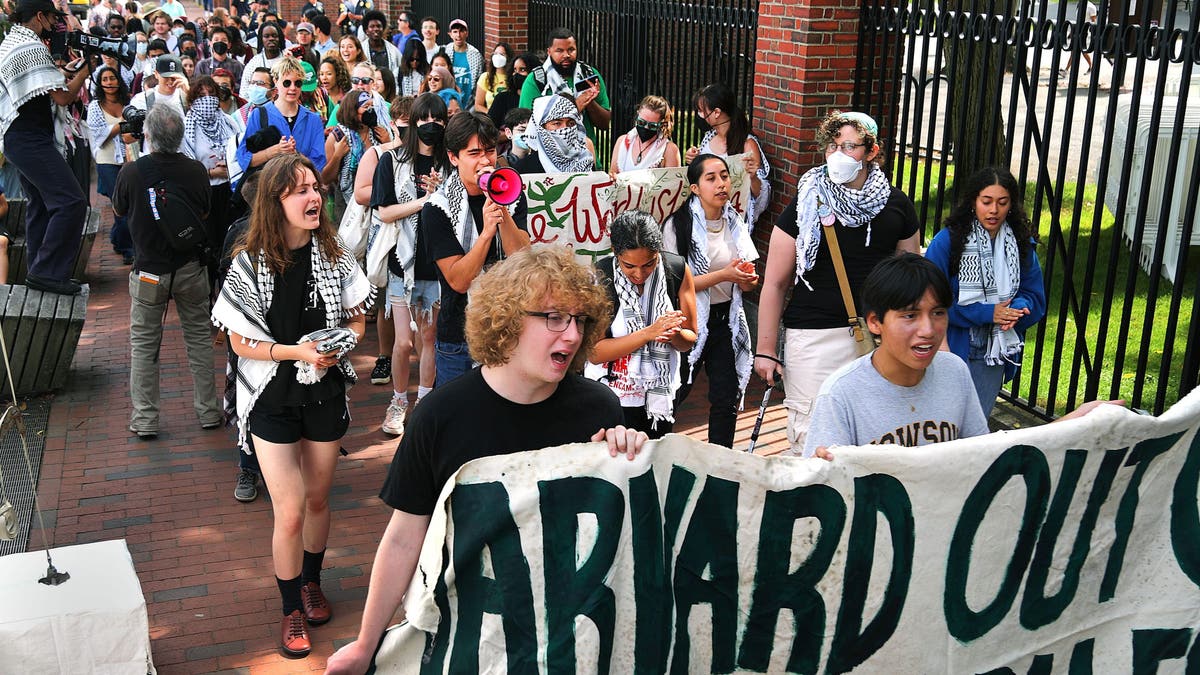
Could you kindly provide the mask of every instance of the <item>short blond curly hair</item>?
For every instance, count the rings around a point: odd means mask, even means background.
[[[571,250],[558,246],[545,245],[517,252],[479,276],[471,286],[466,314],[465,334],[472,359],[485,366],[499,366],[508,362],[518,343],[523,329],[526,312],[543,310],[543,302],[549,297],[562,310],[591,317],[584,332],[581,346],[571,365],[571,371],[581,370],[588,356],[609,325],[612,309],[607,293],[597,282],[593,269],[577,262]]]

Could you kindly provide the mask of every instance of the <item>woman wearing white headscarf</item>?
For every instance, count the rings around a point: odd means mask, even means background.
[[[593,143],[587,138],[582,117],[572,97],[562,93],[539,98],[534,101],[532,117],[525,133],[525,138],[532,152],[513,166],[521,174],[534,173],[580,173],[593,171],[595,166],[595,155]]]

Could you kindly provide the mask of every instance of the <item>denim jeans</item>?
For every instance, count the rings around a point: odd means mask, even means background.
[[[708,442],[732,448],[739,400],[738,379],[734,361],[734,352],[729,324],[730,302],[711,305],[707,329],[708,335],[695,369],[704,368],[708,381],[708,399],[710,406],[708,421]],[[688,383],[691,368],[686,354],[681,360],[681,386],[677,393],[674,406],[677,420],[683,402],[691,392],[692,385]]]
[[[115,216],[110,233],[109,240],[115,251],[123,255],[133,256],[134,252],[132,238],[127,225],[127,219],[123,216]],[[116,178],[123,165],[113,164],[97,164],[97,192],[111,200]]]
[[[472,369],[473,363],[466,343],[448,343],[437,341],[435,345],[435,359],[436,369],[435,388],[440,387]]]

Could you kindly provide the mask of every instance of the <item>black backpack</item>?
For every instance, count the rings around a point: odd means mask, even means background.
[[[196,212],[187,195],[179,189],[179,185],[158,169],[151,157],[144,157],[136,160],[137,168],[147,188],[151,215],[163,236],[173,249],[180,251],[194,251],[207,247],[208,239],[204,217]]]

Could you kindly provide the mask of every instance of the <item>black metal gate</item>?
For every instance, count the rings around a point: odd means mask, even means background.
[[[703,3],[684,0],[580,0],[568,3],[557,0],[531,0],[528,7],[530,48],[544,54],[547,33],[559,25],[571,29],[578,37],[580,60],[597,67],[606,82],[613,111],[611,129],[598,135],[598,151],[602,165],[606,165],[617,135],[631,129],[638,102],[648,94],[664,96],[676,110],[675,140],[683,150],[698,141],[692,113],[694,94],[703,86],[720,81],[733,86],[743,107],[748,109],[752,99],[758,0],[712,0]]]
[[[1124,398],[1133,406],[1160,412],[1195,387],[1200,366],[1200,229],[1196,211],[1200,190],[1200,84],[1193,84],[1195,66],[1200,62],[1200,11],[1179,9],[1169,0],[1162,14],[1151,14],[1153,2],[1097,0],[1097,19],[1089,20],[1086,4],[988,0],[917,0],[913,4],[874,0],[863,4],[855,105],[878,117],[885,136],[893,181],[916,201],[929,240],[951,205],[956,168],[992,163],[1008,166],[1024,188],[1026,207],[1040,234],[1039,252],[1046,283],[1048,310],[1045,320],[1027,335],[1023,367],[1004,395],[1039,414],[1052,417],[1094,398]]]
[[[483,0],[413,0],[411,6],[418,24],[413,27],[420,31],[420,21],[423,17],[431,16],[439,22],[441,33],[438,40],[442,45],[450,42],[449,31],[449,22],[455,19],[463,19],[468,25],[468,42],[486,54],[485,47],[484,13]],[[389,17],[393,24],[395,17]]]

